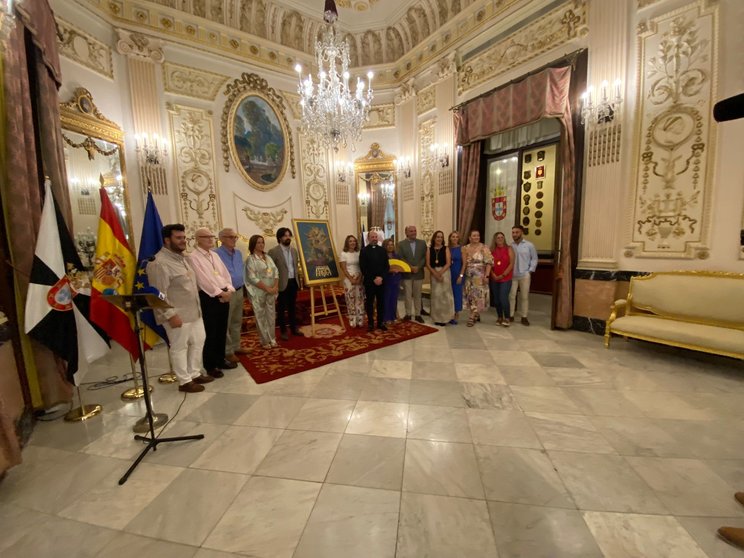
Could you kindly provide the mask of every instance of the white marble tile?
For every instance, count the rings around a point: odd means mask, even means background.
[[[200,546],[248,479],[247,476],[228,473],[186,469],[140,513],[125,527],[127,532],[189,545]]]
[[[100,557],[113,558],[130,558],[133,556],[165,558],[194,558],[198,549],[197,547],[163,541],[122,532],[119,532],[100,552]]]
[[[416,405],[410,405],[408,414],[407,435],[408,439],[421,439],[435,441],[462,442],[471,443],[472,439],[465,409],[460,408]]]
[[[312,481],[323,481],[330,466],[342,434],[333,433],[296,431],[286,430],[274,444],[272,448],[254,473],[258,475]]]
[[[576,507],[562,481],[554,469],[553,465],[542,450],[489,446],[475,446],[480,471],[487,499],[507,502],[574,509]]]
[[[422,380],[457,381],[457,376],[455,370],[455,363],[451,362],[413,362],[411,379]]]
[[[483,499],[484,495],[472,444],[461,444],[408,439],[406,443],[406,449],[403,480],[403,491]]]
[[[265,457],[282,434],[282,430],[276,429],[242,426],[230,426],[214,440],[190,466],[194,468],[245,474],[252,474]]]
[[[344,558],[352,556],[356,558],[395,558],[400,492],[394,491],[335,485],[324,485],[320,493],[295,552],[292,558]]]
[[[504,385],[467,382],[461,384],[462,396],[468,408],[494,409],[505,410],[515,410],[519,409],[519,405],[514,398],[509,387]]]
[[[569,414],[583,414],[579,408],[570,399],[562,388],[554,387],[541,387],[511,386],[511,390],[521,409],[527,412],[546,413]]]
[[[474,444],[480,444],[504,446],[541,449],[542,446],[529,421],[522,412],[515,410],[477,409],[467,409],[467,414]]]
[[[526,413],[532,426],[545,449],[605,454],[611,454],[616,453],[614,449],[597,430],[588,418],[583,416],[540,413]]]
[[[200,405],[187,415],[183,415],[183,409],[180,411],[185,421],[214,423],[221,424],[232,424],[258,399],[258,395],[228,394],[230,393],[213,393],[211,398]]]
[[[410,380],[412,376],[412,362],[409,360],[375,360],[372,365],[369,375],[373,377],[392,378],[406,379]]]
[[[289,423],[293,420],[305,403],[305,398],[271,395],[264,395],[257,399],[245,413],[235,420],[235,425],[256,426],[274,428],[286,428]]]
[[[503,365],[499,362],[499,369],[507,384],[511,386],[547,386],[551,387],[556,385],[555,381],[548,375],[542,367],[536,366],[508,365]]]
[[[413,360],[419,362],[455,362],[450,348],[441,345],[438,343],[435,345],[421,346],[417,346],[414,351]]]
[[[707,409],[697,407],[675,394],[668,392],[652,392],[646,391],[626,390],[623,395],[639,408],[645,415],[653,418],[687,420],[710,420],[716,418],[715,413]],[[659,403],[663,400],[663,404]]]
[[[204,543],[203,547],[260,558],[291,558],[312,510],[321,487],[320,483],[261,477],[253,477],[246,484],[219,521]]]
[[[458,382],[451,382],[431,380],[411,380],[410,404],[414,404],[444,406],[455,407],[466,407],[467,404],[463,396],[463,390],[462,385]]]
[[[345,429],[351,417],[352,412],[355,406],[354,402],[345,400],[319,399],[306,399],[305,403],[298,413],[287,427],[288,429],[330,432],[343,432]]]
[[[677,520],[692,537],[701,549],[706,553],[709,558],[742,558],[742,550],[728,543],[717,534],[718,528],[724,526],[741,526],[742,522],[741,517],[676,517]]]
[[[585,414],[601,416],[630,417],[641,417],[645,416],[641,410],[624,395],[628,392],[611,389],[604,389],[569,387],[563,386],[564,392]]]
[[[491,349],[491,353],[493,361],[497,366],[515,366],[538,367],[539,365],[532,355],[525,351],[508,351]]]
[[[495,544],[485,501],[410,493],[404,492],[401,497],[401,505],[396,558],[450,558],[454,557],[483,558],[492,558],[498,555]]]
[[[161,443],[155,452],[150,451],[145,458],[147,462],[182,467],[189,467],[229,426],[206,423],[196,423],[185,421],[174,420],[162,432],[161,437],[176,437],[203,434],[204,438],[200,440],[189,440]]]
[[[591,512],[583,512],[584,519],[592,532],[605,558],[636,558],[643,557],[666,558],[708,558],[707,556],[674,517],[668,516],[638,515],[630,514]]]
[[[360,394],[359,399],[363,401],[381,401],[401,403],[408,403],[410,396],[410,380],[391,378],[369,377]]]
[[[371,401],[358,401],[346,430],[346,434],[354,434],[396,437],[402,438],[406,436],[406,431],[408,412],[408,404]]]
[[[491,352],[485,349],[481,350],[473,349],[453,348],[451,351],[454,363],[462,363],[481,364],[488,365],[495,364],[495,362]]]
[[[457,380],[461,382],[469,382],[489,384],[496,384],[505,385],[506,381],[496,365],[491,364],[473,363],[464,363],[456,362],[454,365]]]
[[[615,417],[593,416],[588,418],[620,455],[655,456],[678,456],[684,449],[672,436],[656,425],[652,419],[629,417]]]
[[[405,443],[404,439],[376,436],[365,436],[345,434],[340,443],[326,478],[326,482],[331,483],[395,490],[401,491],[405,448]]]

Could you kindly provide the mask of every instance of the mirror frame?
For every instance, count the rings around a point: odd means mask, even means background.
[[[73,148],[82,148],[71,144],[69,138],[64,134],[65,130],[83,135],[90,141],[99,139],[116,145],[118,149],[123,191],[124,205],[126,209],[126,221],[128,229],[130,246],[134,249],[133,244],[134,234],[124,152],[124,133],[121,127],[104,116],[98,109],[91,94],[86,88],[78,87],[74,91],[69,101],[59,104],[62,137],[66,144]],[[89,151],[96,150],[94,146],[84,145],[81,147]],[[78,231],[72,230],[73,235]]]
[[[399,230],[400,226],[399,219],[399,186],[396,174],[396,157],[385,153],[381,148],[378,142],[371,144],[370,148],[367,154],[354,160],[355,202],[357,217],[357,231],[361,235],[362,216],[361,205],[359,199],[361,175],[369,173],[390,172],[395,188],[394,212],[395,214],[395,240],[399,242]]]

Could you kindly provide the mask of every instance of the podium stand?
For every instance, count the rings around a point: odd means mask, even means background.
[[[102,295],[104,299],[131,315],[134,321],[134,328],[140,353],[140,367],[142,378],[143,393],[146,409],[145,419],[148,425],[149,436],[134,435],[134,439],[148,443],[130,467],[117,483],[123,485],[151,448],[155,452],[160,443],[203,439],[205,435],[201,434],[188,436],[164,438],[156,438],[155,433],[155,423],[146,368],[145,353],[141,337],[141,329],[139,314],[140,310],[155,308],[170,308],[171,306],[154,294],[143,293],[130,295]]]

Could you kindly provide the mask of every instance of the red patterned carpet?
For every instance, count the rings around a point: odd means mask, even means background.
[[[368,333],[366,327],[341,329],[337,318],[325,320],[316,326],[315,338],[310,338],[310,326],[302,326],[301,330],[307,337],[290,336],[289,341],[282,341],[277,330],[277,339],[280,348],[266,349],[261,347],[255,330],[243,334],[241,344],[252,352],[248,355],[238,355],[242,364],[258,384],[264,383],[358,355],[383,347],[388,346],[436,332],[437,329],[411,321],[397,323],[389,327],[388,332],[376,331]]]

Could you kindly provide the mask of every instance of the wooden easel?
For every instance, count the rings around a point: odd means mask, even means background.
[[[325,317],[337,313],[341,327],[346,330],[345,325],[336,296],[333,285],[329,284],[328,285],[310,286],[311,321],[311,334],[314,338],[316,317]],[[315,299],[316,289],[318,289],[320,294],[323,310],[316,312],[315,305]],[[329,304],[326,298],[329,291],[333,304]]]

